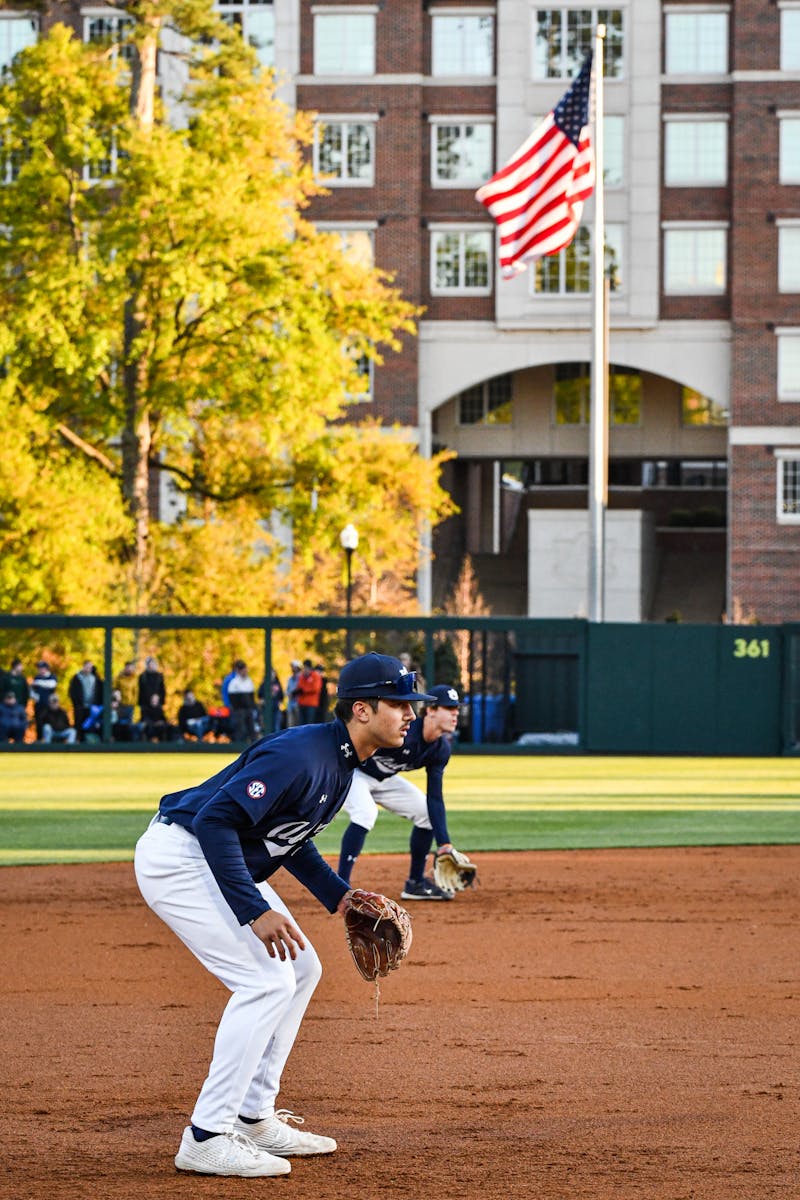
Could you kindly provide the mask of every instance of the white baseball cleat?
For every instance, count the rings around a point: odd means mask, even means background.
[[[291,1165],[283,1158],[274,1156],[258,1148],[250,1138],[237,1131],[230,1133],[222,1133],[200,1142],[195,1140],[190,1126],[183,1133],[179,1151],[175,1158],[175,1166],[179,1170],[212,1175],[250,1177],[276,1176],[290,1173]]]
[[[248,1123],[237,1119],[235,1129],[254,1142],[258,1149],[277,1156],[305,1156],[333,1153],[337,1148],[337,1142],[332,1138],[301,1131],[290,1126],[289,1121],[302,1124],[304,1119],[286,1110],[278,1110],[274,1116],[265,1118],[255,1123]]]

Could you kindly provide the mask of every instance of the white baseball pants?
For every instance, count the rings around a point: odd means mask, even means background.
[[[412,821],[418,828],[431,829],[426,796],[418,787],[398,773],[379,781],[357,768],[353,773],[352,783],[343,807],[352,822],[368,830],[373,828],[377,819],[379,806]]]
[[[134,862],[137,881],[145,901],[201,962],[232,992],[218,1027],[211,1064],[190,1121],[209,1132],[232,1132],[237,1115],[260,1119],[273,1113],[283,1071],[306,1009],[321,974],[321,963],[308,941],[295,960],[272,958],[248,925],[242,928],[222,895],[195,836],[179,825],[153,822],[137,843]],[[267,882],[256,885],[270,906],[290,916],[289,910]]]

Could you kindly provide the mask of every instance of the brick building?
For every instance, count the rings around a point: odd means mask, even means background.
[[[609,619],[716,621],[724,614],[768,622],[800,620],[800,0],[733,0],[729,3],[638,0],[607,9],[573,2],[540,7],[525,0],[385,0],[376,4],[337,0],[219,0],[219,7],[258,44],[263,61],[276,67],[285,99],[319,115],[313,160],[331,190],[313,203],[311,218],[394,275],[407,298],[424,307],[418,333],[371,375],[369,411],[410,428],[423,454],[440,445],[458,452],[444,479],[462,512],[436,533],[434,565],[419,572],[422,607],[441,603],[467,551],[474,557],[483,592],[498,612],[571,616],[585,611],[590,336],[589,251],[592,205],[572,246],[507,283],[496,278],[493,226],[473,192],[518,146],[567,89],[600,21],[605,22],[605,149],[606,258],[610,280],[610,418],[607,609]],[[35,29],[38,20],[10,11],[2,15],[6,59]],[[114,12],[92,6],[71,18],[88,38]]]

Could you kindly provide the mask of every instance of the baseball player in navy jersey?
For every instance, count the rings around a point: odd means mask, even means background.
[[[450,900],[453,893],[440,889],[433,880],[425,877],[425,864],[435,838],[439,851],[452,848],[447,826],[443,789],[443,774],[450,757],[450,738],[456,727],[460,701],[456,690],[446,685],[435,685],[420,715],[412,723],[401,747],[382,749],[355,770],[352,785],[343,806],[351,821],[342,838],[338,870],[339,876],[349,882],[354,865],[377,818],[379,805],[414,822],[410,838],[410,872],[400,898],[407,900]],[[399,773],[425,767],[427,779],[427,795],[410,781],[402,778]]]
[[[318,957],[271,883],[274,873],[283,866],[332,913],[343,913],[350,888],[320,856],[312,838],[326,827],[343,804],[357,766],[380,748],[400,747],[415,715],[410,701],[433,698],[415,691],[415,678],[396,658],[371,653],[347,663],[341,672],[333,722],[296,727],[254,742],[236,761],[202,784],[162,797],[158,812],[135,847],[136,880],[148,905],[232,993],[219,1023],[211,1064],[174,1162],[178,1169],[212,1175],[269,1176],[290,1173],[289,1156],[333,1153],[335,1139],[296,1129],[302,1120],[276,1106],[281,1076],[321,970]]]

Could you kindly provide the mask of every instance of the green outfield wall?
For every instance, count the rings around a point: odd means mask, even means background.
[[[7,666],[13,655],[46,643],[48,631],[67,637],[92,631],[103,645],[103,679],[112,680],[129,654],[131,630],[146,631],[151,643],[165,630],[173,636],[183,630],[202,631],[211,653],[220,630],[255,630],[263,640],[263,678],[270,678],[277,630],[324,638],[330,680],[335,683],[349,633],[354,653],[372,649],[391,654],[413,645],[426,681],[456,683],[465,699],[457,743],[459,752],[719,755],[774,756],[800,754],[800,625],[762,626],[591,623],[583,620],[529,620],[499,617],[293,617],[53,616],[0,615],[0,665]],[[104,717],[102,739],[91,746],[69,748],[69,752],[114,748],[110,718]],[[33,744],[2,749],[22,753],[46,749]],[[265,732],[272,731],[271,714],[265,707],[263,718]],[[219,748],[193,745],[191,750]]]

